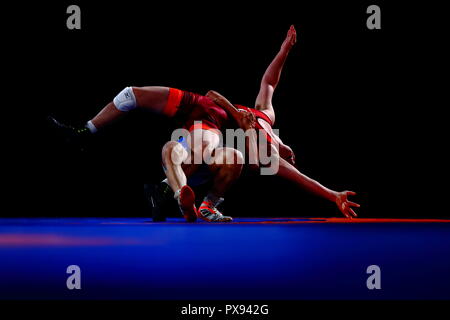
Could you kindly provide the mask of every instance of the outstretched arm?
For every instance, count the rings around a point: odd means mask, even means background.
[[[337,192],[325,187],[318,182],[306,176],[285,160],[281,158],[279,164],[279,169],[277,175],[294,182],[303,189],[312,193],[313,194],[326,199],[335,203],[340,211],[348,218],[356,217],[357,215],[351,207],[360,207],[360,205],[347,199],[349,195],[356,195],[356,193],[349,191]]]

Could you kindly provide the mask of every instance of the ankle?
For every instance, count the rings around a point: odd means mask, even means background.
[[[213,207],[216,207],[221,204],[224,200],[225,199],[212,193],[208,193],[205,197],[203,201],[202,205]]]
[[[85,126],[91,133],[96,133],[98,130],[92,121],[88,121]]]

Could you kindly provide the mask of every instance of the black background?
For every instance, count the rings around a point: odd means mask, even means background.
[[[353,190],[359,194],[353,199],[363,205],[358,211],[360,217],[445,217],[447,212],[434,210],[426,211],[416,209],[425,203],[423,186],[417,182],[424,171],[411,164],[430,144],[416,133],[423,129],[427,113],[416,114],[419,95],[414,78],[425,65],[433,63],[428,57],[433,39],[411,13],[411,8],[427,16],[427,10],[413,4],[395,7],[382,2],[284,2],[252,4],[241,2],[217,2],[201,4],[141,2],[62,1],[58,3],[33,4],[14,9],[21,17],[10,22],[7,38],[9,56],[5,61],[14,70],[9,79],[14,88],[14,103],[5,113],[4,128],[7,151],[5,171],[6,201],[13,206],[2,214],[14,216],[147,216],[142,197],[144,182],[159,182],[164,177],[160,164],[160,148],[169,139],[173,123],[161,116],[139,111],[130,113],[127,118],[102,132],[85,153],[70,152],[62,147],[46,125],[45,118],[50,114],[67,123],[82,124],[91,118],[125,86],[162,85],[204,94],[210,89],[218,90],[235,103],[253,106],[261,77],[278,50],[290,25],[295,24],[299,39],[289,56],[273,101],[277,116],[276,125],[284,142],[294,149],[300,171],[335,190]],[[225,213],[234,216],[341,216],[334,204],[315,197],[276,177],[260,176],[245,171],[226,198]],[[366,7],[371,4],[379,4],[382,12],[382,30],[366,29]],[[66,29],[66,7],[77,3],[81,8],[82,30]]]

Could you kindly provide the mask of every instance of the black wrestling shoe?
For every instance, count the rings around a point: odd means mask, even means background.
[[[62,123],[58,121],[54,118],[48,115],[47,120],[50,126],[55,132],[62,140],[65,144],[81,151],[85,151],[87,145],[90,139],[93,135],[89,129],[85,127],[76,128]]]
[[[169,185],[164,182],[155,185],[151,185],[145,184],[144,187],[145,197],[152,212],[152,220],[155,222],[166,221],[167,214],[170,210],[169,207],[170,203],[174,204],[174,194]]]

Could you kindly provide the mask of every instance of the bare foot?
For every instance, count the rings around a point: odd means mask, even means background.
[[[294,25],[291,25],[290,29],[288,30],[287,35],[282,45],[282,47],[287,49],[291,49],[294,44],[296,43],[297,39],[296,40],[297,36],[296,31]]]

